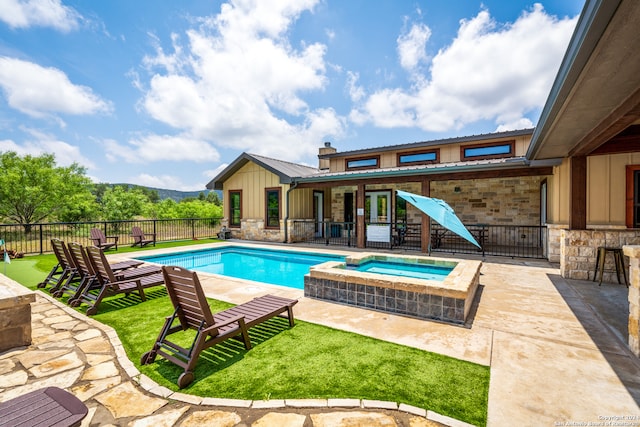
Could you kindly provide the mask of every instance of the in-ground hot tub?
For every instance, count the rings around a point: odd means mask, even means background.
[[[389,255],[363,253],[346,257],[346,262],[331,261],[312,267],[304,279],[304,296],[419,318],[436,320],[456,324],[464,324],[470,311],[479,282],[481,261],[440,259],[415,256]],[[367,265],[371,264],[381,268],[384,274],[361,271],[357,269],[368,269]]]

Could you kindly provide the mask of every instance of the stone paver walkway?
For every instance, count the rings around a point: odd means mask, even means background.
[[[115,331],[67,307],[44,293],[37,292],[36,302],[32,304],[32,346],[10,350],[0,355],[0,401],[5,401],[42,387],[55,386],[68,390],[88,405],[89,413],[81,425],[146,427],[165,427],[228,426],[279,427],[390,426],[429,427],[446,425],[461,426],[465,424],[438,414],[392,402],[366,401],[355,399],[338,399],[249,401],[198,397],[172,391],[157,384],[139,372],[127,357]]]

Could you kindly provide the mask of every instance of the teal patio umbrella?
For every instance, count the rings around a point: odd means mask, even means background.
[[[462,237],[482,250],[480,245],[462,223],[453,210],[444,200],[414,194],[399,190],[397,190],[397,195],[403,199],[410,203],[447,229]]]

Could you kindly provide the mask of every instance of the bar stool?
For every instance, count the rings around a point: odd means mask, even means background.
[[[620,270],[622,272],[625,284],[628,288],[628,284],[623,257],[623,252],[621,248],[604,247],[602,246],[597,248],[597,253],[596,262],[593,281],[595,281],[599,270],[600,271],[599,282],[600,287],[603,279],[604,267],[607,254],[612,253],[614,257],[614,262],[615,264],[618,283],[621,283],[620,278]]]

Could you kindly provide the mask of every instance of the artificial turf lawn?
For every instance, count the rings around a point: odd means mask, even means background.
[[[182,391],[193,395],[254,400],[294,398],[351,398],[392,401],[428,409],[476,425],[486,425],[489,379],[489,368],[479,365],[408,347],[297,320],[295,328],[289,328],[287,319],[277,318],[249,330],[254,348],[247,352],[240,341],[229,340],[206,351],[201,356],[195,371],[195,381]],[[149,300],[141,303],[136,296],[108,298],[104,301],[95,319],[111,326],[116,330],[129,357],[143,373],[165,387],[177,391],[176,380],[183,370],[159,357],[150,365],[140,366],[140,355],[151,349],[164,321],[164,317],[172,313],[173,308],[163,288],[154,288],[147,293]],[[55,260],[46,255],[18,260],[7,267],[21,267],[12,272],[15,277],[29,277],[22,269],[36,270],[33,258],[38,259],[40,280]],[[230,304],[210,299],[211,310],[215,312],[228,308]],[[186,333],[181,344],[188,346],[192,335]],[[85,305],[78,308],[83,313]]]

